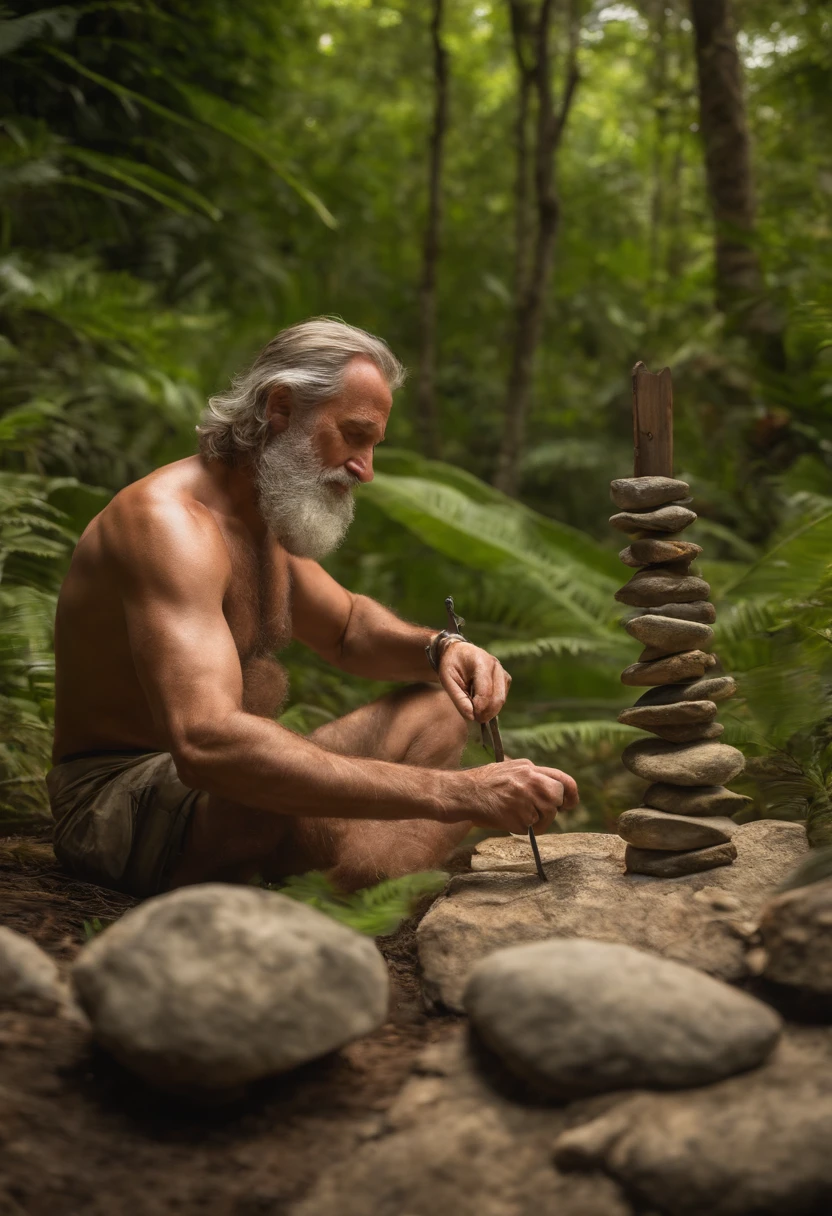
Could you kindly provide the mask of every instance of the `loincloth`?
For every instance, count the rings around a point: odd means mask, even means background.
[[[80,754],[64,759],[45,776],[54,821],[54,849],[59,862],[76,877],[137,896],[149,896],[167,889],[171,868],[182,852],[186,828],[200,794],[181,783],[170,754],[163,752],[139,752],[127,750]]]

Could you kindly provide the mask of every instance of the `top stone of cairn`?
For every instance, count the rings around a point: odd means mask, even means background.
[[[655,475],[612,480],[610,488],[612,502],[622,511],[645,510],[673,502],[689,496],[690,486],[682,481],[667,477]]]

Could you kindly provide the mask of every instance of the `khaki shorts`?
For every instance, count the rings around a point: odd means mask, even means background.
[[[45,777],[54,821],[54,849],[59,862],[76,877],[136,896],[149,896],[167,889],[171,868],[181,853],[186,829],[200,793],[185,786],[178,777],[170,754],[164,752],[94,752],[72,757],[54,767]]]

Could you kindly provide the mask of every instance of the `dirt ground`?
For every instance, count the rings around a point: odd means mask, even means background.
[[[390,1019],[376,1034],[286,1076],[262,1083],[236,1105],[211,1108],[188,1105],[150,1090],[91,1045],[84,1029],[62,1018],[0,1012],[0,1216],[156,1216],[167,1213],[207,1216],[280,1216],[309,1189],[323,1166],[347,1157],[359,1143],[373,1135],[423,1047],[450,1034],[457,1019],[424,1014],[419,995],[415,941],[416,916],[390,937],[377,939],[391,971],[392,995]],[[46,838],[0,837],[0,922],[31,937],[65,967],[84,943],[84,921],[115,919],[136,901],[62,876]],[[464,868],[468,860],[462,854],[453,868]]]

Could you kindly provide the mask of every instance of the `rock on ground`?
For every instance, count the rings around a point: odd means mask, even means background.
[[[640,1095],[628,1098],[598,1118],[565,1132],[556,1142],[554,1157],[561,1169],[574,1169],[596,1178],[596,1170],[621,1183],[639,1211],[660,1212],[665,1216],[822,1216],[832,1209],[832,1036],[826,1029],[791,1028],[769,1061],[758,1070],[700,1090],[680,1094]]]
[[[669,850],[701,849],[731,840],[737,825],[730,819],[716,816],[704,818],[675,815],[640,807],[622,813],[617,822],[618,833],[625,841],[642,849]]]
[[[68,990],[61,980],[57,967],[51,958],[32,940],[4,926],[0,926],[0,1008],[32,1013],[54,1013],[68,1008],[69,1002]]]
[[[766,820],[736,827],[733,839],[739,854],[734,865],[677,879],[660,879],[624,874],[624,841],[615,834],[569,833],[545,835],[539,841],[549,882],[538,880],[528,843],[520,839],[498,838],[478,844],[471,864],[475,872],[454,877],[420,923],[417,936],[426,999],[461,1012],[464,987],[475,963],[501,947],[553,937],[578,937],[627,944],[698,967],[720,978],[732,981],[748,977],[747,946],[761,908],[779,883],[809,851],[804,829],[797,824]]]
[[[772,1052],[781,1032],[780,1018],[767,1005],[698,970],[625,945],[570,939],[529,943],[497,951],[476,965],[465,988],[464,1007],[478,1035],[515,1074],[558,1101],[633,1087],[678,1088],[708,1084],[759,1065]]]
[[[255,1079],[296,1067],[374,1030],[385,1020],[388,997],[387,969],[374,943],[310,907],[261,888],[208,884],[185,888],[146,901],[96,938],[81,952],[72,970],[72,981],[98,1041],[127,1067],[159,1087],[180,1091],[218,1091],[237,1087]]]
[[[759,924],[766,955],[766,961],[763,973],[765,978],[827,999],[832,998],[832,878],[788,891],[776,897],[764,908]]]
[[[718,867],[731,864],[737,856],[736,846],[730,842],[679,852],[639,848],[629,845],[625,852],[625,865],[628,872],[654,877],[671,879],[705,871]]]
[[[462,1031],[455,1039],[425,1050],[415,1073],[384,1118],[368,1130],[368,1141],[347,1161],[328,1167],[322,1145],[322,1171],[318,1182],[302,1201],[289,1210],[288,1216],[549,1216],[631,1216],[632,1210],[617,1185],[601,1174],[590,1177],[561,1173],[552,1162],[552,1142],[568,1123],[563,1110],[526,1105],[491,1085],[479,1066]]]

